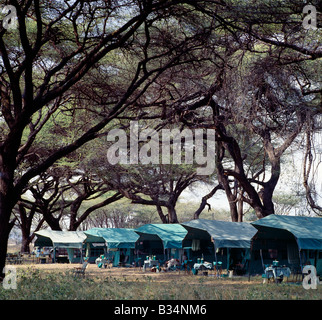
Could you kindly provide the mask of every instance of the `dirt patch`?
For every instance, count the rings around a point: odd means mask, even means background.
[[[145,271],[141,268],[126,268],[120,267],[100,268],[95,264],[88,264],[86,271],[86,276],[92,278],[101,278],[103,279],[109,277],[130,281],[140,281],[141,279],[145,281],[149,280],[158,282],[187,281],[192,284],[201,282],[205,285],[210,284],[214,284],[214,281],[219,282],[225,282],[225,284],[249,284],[248,277],[218,278],[210,271],[208,276],[190,274],[183,271],[158,272],[152,272],[149,270]],[[74,268],[82,266],[79,264],[27,264],[25,265],[16,265],[17,269],[27,270],[28,268],[37,269],[42,273],[53,272],[65,272],[72,271]],[[262,282],[257,278],[251,277],[251,284]]]

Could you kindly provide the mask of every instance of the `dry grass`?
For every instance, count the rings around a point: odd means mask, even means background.
[[[103,269],[105,268],[99,268],[94,264],[88,264],[86,271],[86,277],[93,279],[97,278],[100,279],[104,279],[107,277],[112,277],[116,279],[131,281],[136,281],[140,280],[145,281],[147,278],[152,281],[162,283],[171,283],[174,281],[182,281],[184,282],[189,281],[190,284],[199,284],[201,280],[204,285],[210,284],[214,284],[214,281],[223,281],[227,284],[234,284],[237,282],[240,284],[250,284],[247,277],[238,277],[223,279],[217,279],[211,270],[208,276],[201,276],[203,275],[194,276],[190,273],[186,273],[182,271],[159,272],[159,273],[148,271],[144,272],[143,269],[137,268],[132,268],[114,267]],[[80,267],[80,264],[31,264],[27,265],[19,265],[15,266],[20,270],[37,269],[43,274],[47,274],[53,272],[71,272],[76,267]],[[262,279],[258,277],[251,277],[251,284],[262,283]]]
[[[177,272],[155,273],[149,271],[145,272],[137,268],[117,268],[101,269],[92,264],[88,265],[85,278],[73,277],[71,270],[79,265],[69,264],[39,264],[35,265],[17,265],[17,271],[18,277],[16,290],[5,290],[0,287],[0,299],[19,299],[50,300],[54,299],[65,300],[83,299],[90,300],[106,299],[119,300],[210,300],[265,300],[269,299],[288,300],[322,300],[322,288],[320,284],[317,290],[305,290],[301,284],[287,283],[278,284],[272,283],[263,285],[261,277],[251,277],[250,283],[247,277],[222,278],[218,279],[212,275],[206,276],[195,276]]]

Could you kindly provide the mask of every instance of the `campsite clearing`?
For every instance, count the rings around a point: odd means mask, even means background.
[[[121,300],[125,299],[136,300],[245,300],[322,300],[322,284],[315,290],[305,290],[301,283],[263,284],[261,276],[253,277],[248,282],[248,277],[218,278],[211,275],[205,276],[188,275],[183,272],[168,272],[162,273],[144,272],[137,268],[117,268],[101,269],[93,264],[88,265],[85,278],[72,276],[72,269],[79,265],[71,264],[39,264],[35,265],[17,265],[17,290],[6,290],[0,287],[0,299],[25,299],[38,300],[42,299],[57,300],[82,299],[93,300],[104,299]]]

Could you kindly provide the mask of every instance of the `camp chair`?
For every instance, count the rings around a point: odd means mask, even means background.
[[[85,277],[85,271],[88,264],[88,263],[89,262],[85,261],[82,266],[83,267],[77,267],[73,269],[73,272],[74,276],[81,275],[84,277]]]

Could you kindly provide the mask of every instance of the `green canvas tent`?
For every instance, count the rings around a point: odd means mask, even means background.
[[[57,249],[66,249],[68,257],[69,262],[73,263],[74,262],[79,262],[82,258],[82,252],[83,244],[87,236],[81,231],[57,231],[46,229],[35,232],[37,238],[34,245],[36,247],[54,247],[54,260],[59,259],[56,254]],[[75,249],[79,255],[75,254]],[[66,257],[63,259],[67,259],[67,255]]]
[[[146,224],[134,230],[140,235],[139,244],[137,248],[138,256],[142,261],[146,259],[146,256],[154,255],[159,261],[163,262],[171,257],[178,259],[180,259],[183,253],[183,240],[187,234],[187,230],[179,224]]]
[[[179,224],[147,224],[135,229],[138,234],[142,236],[141,240],[161,240],[163,245],[163,249],[169,249],[173,248],[175,249],[179,249],[183,247],[183,241],[186,235],[187,235],[187,231],[184,227]]]
[[[267,230],[272,229],[269,231],[275,232],[276,236],[277,235],[282,233],[278,231],[286,231],[292,234],[295,238],[297,242],[299,249],[322,250],[322,219],[320,218],[309,217],[299,216],[283,216],[274,214],[258,220],[251,224],[259,230]]]
[[[311,264],[315,266],[318,274],[322,275],[322,219],[314,217],[294,216],[286,216],[272,214],[256,221],[251,224],[259,230],[253,242],[254,261],[253,266],[253,273],[259,273],[260,269],[264,269],[266,264],[271,264],[273,260],[278,260],[280,264],[289,266],[295,273],[302,268],[304,264]]]
[[[41,247],[52,246],[58,248],[74,248],[81,249],[86,238],[87,238],[83,231],[56,231],[45,229],[47,230],[42,230],[35,232],[37,238],[34,245]]]
[[[204,232],[206,231],[212,239],[212,243],[213,242],[216,249],[219,248],[250,248],[252,239],[257,232],[257,229],[250,224],[245,222],[235,222],[212,220],[201,219],[198,219],[187,222],[181,224],[190,232],[196,233],[196,229],[202,230]],[[198,237],[198,232],[195,236]]]
[[[125,228],[93,228],[84,232],[89,238],[86,240],[89,251],[91,256],[95,255],[94,252],[98,252],[93,247],[89,248],[89,244],[96,244],[104,242],[106,244],[107,252],[108,257],[113,259],[113,266],[118,266],[120,262],[122,263],[121,259],[123,255],[126,260],[125,264],[132,264],[134,260],[134,250],[136,246],[136,243],[140,237],[133,229]],[[100,255],[96,254],[96,259]]]
[[[229,270],[233,270],[238,274],[243,274],[247,272],[249,266],[251,242],[257,231],[258,230],[248,223],[244,222],[235,222],[201,219],[197,219],[181,224],[188,230],[188,234],[186,238],[186,244],[192,237],[192,247],[191,256],[193,257],[200,254],[210,261],[214,261],[216,264],[221,263],[222,268]],[[200,251],[197,251],[194,255],[194,239],[198,239],[200,242]]]
[[[93,237],[85,242],[99,242],[104,241],[109,249],[116,248],[130,248],[134,249],[135,245],[139,238],[139,236],[133,229],[123,228],[93,228],[84,232],[85,236]]]

